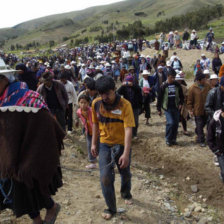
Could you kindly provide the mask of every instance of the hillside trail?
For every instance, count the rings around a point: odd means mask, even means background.
[[[112,220],[106,221],[101,218],[101,213],[105,207],[105,203],[101,191],[99,179],[99,170],[89,172],[85,168],[87,161],[86,143],[79,131],[75,131],[75,133],[65,139],[65,149],[62,154],[61,161],[63,175],[64,185],[53,199],[62,205],[62,209],[55,224],[98,224],[109,223],[122,224],[126,223],[135,224],[189,224],[200,223],[200,220],[204,218],[211,223],[223,223],[224,187],[219,178],[219,168],[215,167],[213,163],[213,156],[208,148],[201,148],[194,143],[194,122],[188,121],[190,136],[183,135],[181,126],[179,130],[177,141],[179,146],[169,147],[165,146],[165,116],[159,117],[156,113],[156,107],[152,104],[152,117],[150,120],[150,125],[146,126],[144,115],[140,115],[139,139],[133,142],[132,147],[132,183],[133,205],[126,205],[119,195],[120,185],[120,180],[119,175],[116,171],[116,179],[115,183],[117,202],[117,207],[122,208],[126,212],[117,214]],[[0,224],[27,224],[31,223],[30,219],[26,216],[16,219],[12,214],[9,210],[0,213]],[[198,187],[197,193],[193,193],[191,189],[192,184]],[[193,207],[190,215],[186,215],[186,210],[189,206]],[[194,208],[199,206],[199,209],[194,211]],[[45,211],[41,211],[43,217]]]

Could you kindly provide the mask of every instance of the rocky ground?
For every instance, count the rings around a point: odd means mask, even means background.
[[[219,178],[219,168],[214,166],[213,161],[213,155],[207,147],[201,148],[195,143],[194,124],[192,120],[188,120],[188,129],[190,136],[183,135],[182,126],[179,127],[178,142],[178,146],[166,147],[164,136],[165,132],[165,119],[164,114],[161,118],[157,115],[155,105],[151,105],[152,115],[149,126],[145,125],[144,115],[140,115],[139,139],[133,142],[132,151],[132,192],[134,201],[134,205],[125,205],[119,194],[120,181],[119,174],[116,172],[116,179],[115,183],[116,187],[117,205],[119,209],[119,213],[110,221],[104,221],[101,217],[101,213],[105,207],[105,203],[101,193],[99,178],[99,170],[88,171],[84,168],[87,163],[86,143],[79,130],[74,131],[74,133],[66,138],[65,143],[65,149],[62,155],[61,161],[63,172],[64,185],[53,199],[62,205],[62,209],[55,224],[94,224],[109,223],[121,224],[125,223],[142,224],[217,224],[224,223],[224,216],[223,212],[224,202],[224,187]],[[0,224],[7,224],[12,223],[21,224],[27,224],[31,222],[27,216],[17,219],[8,210],[0,213]],[[178,55],[182,60],[185,67],[189,67],[200,57],[201,51],[184,51],[178,51]],[[153,50],[144,54],[152,54]],[[41,212],[42,216],[44,216],[44,211]]]

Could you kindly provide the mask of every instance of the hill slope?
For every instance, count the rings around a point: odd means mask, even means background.
[[[177,15],[181,15],[190,11],[195,10],[208,5],[223,4],[223,0],[197,0],[197,4],[192,0],[187,1],[183,0],[127,0],[124,1],[104,6],[93,7],[80,11],[76,11],[44,17],[22,23],[8,29],[0,29],[0,41],[5,41],[5,46],[8,47],[12,44],[19,44],[24,45],[36,41],[42,44],[46,43],[50,40],[53,40],[57,42],[62,42],[63,38],[65,37],[81,35],[86,32],[89,35],[88,31],[92,28],[99,26],[103,29],[106,29],[112,23],[120,24],[120,26],[125,24],[132,23],[137,20],[142,20],[143,23],[149,25],[153,25],[156,21],[165,19]],[[91,36],[95,34],[92,32]],[[99,30],[96,32],[100,33]]]

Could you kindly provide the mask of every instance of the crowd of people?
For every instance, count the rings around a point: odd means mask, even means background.
[[[188,88],[183,70],[183,64],[175,51],[172,56],[168,57],[169,46],[163,50],[163,54],[148,56],[140,54],[138,50],[144,48],[145,41],[137,40],[85,46],[72,49],[61,49],[59,54],[48,57],[36,57],[19,59],[15,56],[3,54],[0,63],[0,134],[0,209],[11,208],[17,217],[28,213],[34,224],[53,224],[61,207],[51,198],[62,185],[62,180],[59,157],[63,148],[62,142],[65,135],[74,135],[74,129],[82,124],[83,133],[86,137],[89,164],[86,165],[86,169],[97,169],[97,157],[99,156],[100,183],[107,207],[102,214],[103,218],[107,220],[117,213],[114,185],[115,175],[114,168],[116,164],[121,176],[121,188],[120,193],[126,204],[132,204],[130,163],[131,159],[131,141],[138,139],[139,117],[142,113],[145,117],[145,125],[150,125],[151,111],[150,104],[155,102],[159,117],[164,112],[166,117],[165,142],[168,147],[178,144],[177,136],[180,121],[183,127],[183,134],[188,136],[187,123],[190,117],[195,119],[195,125],[196,143],[201,147],[209,146],[216,156],[216,164],[220,165],[222,182],[224,182],[224,67],[217,51],[211,63],[204,53],[194,66],[194,83]],[[176,31],[173,40],[169,36],[169,41],[178,47],[182,43]],[[44,208],[48,211],[43,221],[39,211]],[[9,69],[6,65],[15,65],[15,70]],[[185,34],[185,41],[190,37]],[[204,130],[206,125],[207,139]]]

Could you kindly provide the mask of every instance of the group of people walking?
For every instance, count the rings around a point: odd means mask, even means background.
[[[167,146],[171,147],[178,144],[177,138],[179,122],[183,123],[183,135],[190,136],[187,127],[187,122],[190,117],[195,118],[195,132],[197,137],[196,141],[200,147],[206,147],[206,142],[217,157],[221,172],[221,177],[224,182],[224,143],[223,139],[224,115],[224,76],[218,75],[223,66],[213,66],[218,71],[211,75],[208,61],[202,54],[202,58],[196,66],[195,78],[194,82],[188,89],[181,60],[176,53],[168,60],[166,55],[143,56],[138,53],[133,55],[127,50],[117,50],[116,45],[100,45],[96,47],[83,48],[75,53],[75,57],[60,59],[56,57],[37,63],[37,59],[30,59],[16,65],[16,70],[6,68],[0,71],[0,171],[0,209],[11,208],[17,217],[28,214],[35,224],[45,223],[50,224],[54,223],[60,210],[60,205],[51,198],[62,185],[62,178],[59,159],[63,148],[63,139],[66,134],[73,135],[74,124],[77,128],[81,122],[86,139],[89,164],[85,165],[87,169],[96,169],[99,160],[100,180],[102,191],[107,207],[102,214],[103,219],[109,220],[117,211],[115,191],[114,186],[115,174],[114,169],[116,164],[121,177],[121,196],[126,204],[132,204],[130,162],[131,164],[131,141],[138,139],[139,116],[144,113],[145,119],[145,125],[150,125],[151,112],[150,103],[155,102],[159,117],[164,112],[166,117],[165,142]],[[43,208],[47,209],[46,216],[42,219],[39,211]],[[204,131],[205,125],[208,134],[206,139]],[[2,58],[0,63],[4,64]]]

